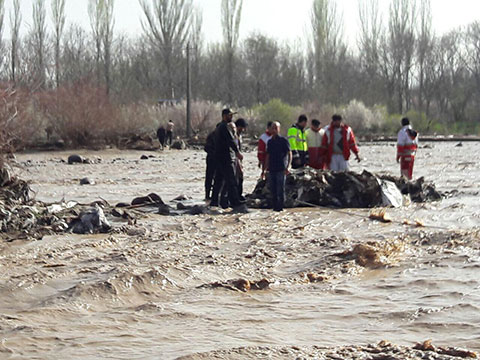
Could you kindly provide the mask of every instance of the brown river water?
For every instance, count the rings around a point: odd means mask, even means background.
[[[385,339],[400,345],[410,345],[428,339],[439,345],[458,346],[480,352],[480,252],[479,165],[480,143],[465,143],[460,148],[454,143],[427,143],[419,150],[414,175],[434,182],[440,191],[451,194],[440,202],[411,205],[388,211],[395,220],[420,220],[427,226],[416,227],[394,223],[386,224],[368,219],[368,209],[350,209],[343,213],[330,209],[290,209],[278,214],[268,210],[253,210],[247,214],[232,214],[165,217],[148,213],[134,225],[113,223],[124,230],[110,234],[46,236],[42,241],[17,241],[0,244],[0,359],[172,359],[185,355],[244,346],[332,346],[375,343]],[[183,193],[199,202],[203,199],[204,153],[199,150],[149,152],[106,150],[77,152],[91,159],[102,158],[100,164],[70,165],[63,162],[73,151],[17,154],[17,174],[31,182],[38,200],[57,203],[63,199],[87,203],[102,198],[113,204],[154,192],[168,201]],[[351,160],[352,170],[399,174],[394,144],[365,144],[360,148],[364,161],[359,164]],[[382,267],[364,267],[334,255],[366,242],[380,244]],[[252,280],[269,279],[271,289],[245,292],[201,286],[239,278]],[[255,152],[245,155],[246,191],[252,191],[258,175]],[[308,272],[325,276],[326,281],[310,282],[305,279]],[[77,185],[82,177],[91,177],[97,184],[86,186]],[[148,160],[139,160],[143,153],[156,155]]]

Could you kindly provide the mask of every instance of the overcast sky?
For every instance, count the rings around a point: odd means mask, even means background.
[[[240,30],[242,39],[255,31],[277,38],[278,40],[293,41],[304,39],[309,29],[310,13],[313,0],[244,0]],[[480,19],[480,0],[431,0],[434,29],[439,33],[444,33],[454,28]],[[115,31],[127,33],[133,36],[142,32],[141,24],[142,12],[137,0],[115,0]],[[222,39],[220,16],[220,8],[221,0],[194,0],[194,4],[203,11],[203,32],[207,42],[216,42]],[[358,13],[357,0],[337,0],[339,9],[343,14],[345,26],[345,33],[350,43],[355,43],[358,26]],[[66,0],[67,23],[77,23],[89,30],[89,22],[87,10],[88,0]],[[22,31],[25,33],[30,27],[33,0],[21,0],[23,19]],[[5,36],[9,37],[9,17],[13,0],[6,0]],[[388,0],[379,0],[384,12],[388,11]],[[47,0],[48,10],[50,17],[50,0]]]

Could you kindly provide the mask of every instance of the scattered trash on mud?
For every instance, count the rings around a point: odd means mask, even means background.
[[[233,280],[229,280],[225,282],[216,282],[200,286],[199,288],[224,288],[230,290],[243,292],[247,292],[251,290],[263,290],[268,289],[271,283],[268,279],[264,279],[257,281],[250,281],[246,279],[235,279]]]
[[[69,225],[68,230],[74,233],[79,234],[108,233],[111,229],[111,226],[106,218],[104,213],[101,207],[96,203],[95,206],[84,211],[75,219],[72,220]]]
[[[90,159],[76,154],[72,154],[74,155],[70,155],[67,160],[68,164],[72,165],[73,164],[97,164],[102,162],[101,158]]]

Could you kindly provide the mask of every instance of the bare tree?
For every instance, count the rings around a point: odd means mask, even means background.
[[[96,65],[97,81],[101,82],[100,81],[101,77],[101,69],[102,47],[102,43],[104,36],[104,32],[105,28],[103,25],[104,10],[105,4],[105,0],[89,0],[88,6],[88,10],[93,37],[95,45],[95,61]]]
[[[346,52],[346,47],[343,38],[343,16],[338,12],[335,0],[314,0],[311,15],[311,22],[313,37],[312,55],[314,59],[313,63],[315,68],[315,85],[317,94],[325,100],[329,102],[336,103],[340,100],[341,79],[342,75],[339,66],[345,60]]]
[[[113,38],[114,22],[114,18],[113,14],[114,8],[114,4],[115,0],[104,0],[104,4],[102,22],[103,31],[102,29],[103,36],[102,38],[104,53],[104,65],[105,79],[107,95],[110,93],[111,81],[111,51]]]
[[[278,55],[279,71],[278,97],[289,104],[299,104],[307,99],[307,90],[309,87],[307,84],[307,73],[303,47],[292,47],[288,45],[284,45],[280,50]]]
[[[382,37],[381,46],[381,62],[380,66],[386,85],[390,110],[400,113],[410,110],[411,100],[412,73],[414,64],[416,11],[415,0],[392,0],[390,4],[388,28],[388,32]],[[392,102],[396,96],[396,105]]]
[[[91,47],[91,43],[89,39],[89,35],[80,25],[72,24],[67,28],[62,44],[63,50],[61,54],[61,61],[64,66],[62,73],[63,82],[70,84],[75,83],[85,78],[91,73],[96,71],[95,50],[92,51]]]
[[[4,27],[5,7],[5,0],[0,0],[0,51],[2,54],[4,53],[3,48],[3,31]],[[0,69],[3,64],[3,54],[0,58]]]
[[[382,91],[379,91],[379,74],[380,44],[381,34],[383,29],[382,22],[379,10],[379,0],[359,0],[359,17],[360,29],[358,37],[359,58],[362,69],[365,72],[364,87],[367,91],[363,98],[370,100],[367,102],[373,105],[379,101]]]
[[[11,79],[15,86],[16,84],[16,74],[18,63],[18,50],[20,38],[20,29],[22,18],[20,7],[20,0],[13,0],[13,10],[10,14],[11,39]]]
[[[439,42],[437,60],[439,64],[439,77],[437,97],[440,113],[446,114],[450,113],[451,118],[456,122],[468,121],[466,111],[468,104],[474,96],[474,91],[475,87],[469,72],[465,61],[466,55],[466,49],[464,46],[464,34],[460,31],[454,30],[443,36]]]
[[[276,41],[259,34],[252,34],[244,41],[244,57],[247,67],[247,74],[252,83],[252,89],[251,93],[256,97],[254,103],[267,103],[270,98],[274,97],[274,90],[277,86],[277,78],[279,73],[279,69],[277,61],[277,57],[279,50]]]
[[[468,50],[466,53],[466,63],[469,70],[473,75],[475,79],[477,88],[477,92],[480,92],[480,21],[476,21],[468,26],[467,35],[467,42]]]
[[[427,98],[426,83],[426,67],[428,66],[427,62],[432,60],[433,43],[432,26],[431,7],[430,0],[421,0],[420,5],[418,27],[417,55],[418,71],[418,108],[422,111],[426,111],[428,116],[429,105],[423,106],[431,100]]]
[[[197,8],[194,13],[191,32],[189,42],[191,51],[192,65],[191,67],[192,71],[192,95],[195,100],[197,98],[199,83],[200,85],[200,66],[203,47],[203,36],[202,31],[203,21],[202,12]]]
[[[221,16],[226,60],[226,77],[232,81],[234,81],[234,66],[235,52],[238,44],[243,0],[222,0]],[[233,102],[233,90],[231,86],[228,86],[226,90],[227,92],[227,102],[232,105]]]
[[[141,6],[146,20],[141,22],[145,35],[160,54],[165,70],[166,80],[167,86],[165,95],[169,98],[174,89],[174,75],[175,63],[181,56],[181,52],[190,36],[190,31],[192,26],[193,14],[194,14],[192,0],[155,0],[151,1],[143,0],[139,0]],[[149,2],[154,2],[151,8]]]
[[[33,4],[33,28],[32,33],[34,41],[35,53],[35,72],[36,86],[41,87],[45,87],[45,45],[47,32],[46,23],[46,15],[45,0],[36,0]]]
[[[62,36],[64,31],[66,19],[65,12],[65,0],[52,0],[51,9],[52,13],[52,17],[54,28],[54,41],[55,63],[55,79],[57,88],[60,84],[60,73],[61,71],[60,66],[61,48],[60,48]]]

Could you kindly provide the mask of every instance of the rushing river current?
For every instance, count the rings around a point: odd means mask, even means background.
[[[253,210],[247,214],[233,214],[166,217],[147,213],[127,230],[110,234],[46,236],[42,241],[16,241],[0,244],[0,359],[172,359],[184,355],[243,346],[315,345],[326,346],[376,343],[384,339],[404,346],[428,339],[440,345],[457,346],[480,352],[480,250],[479,165],[480,143],[421,143],[414,171],[414,177],[423,176],[448,196],[442,201],[411,205],[388,211],[397,222],[385,224],[370,220],[367,209],[351,209],[341,212],[331,209],[290,209],[278,214],[265,210]],[[71,152],[17,154],[17,174],[32,183],[38,201],[55,202],[72,200],[85,203],[103,199],[113,204],[154,192],[169,201],[182,193],[200,202],[204,195],[203,187],[205,155],[199,150],[157,152],[153,158],[140,160],[142,152],[107,150],[79,153],[91,159],[101,158],[98,164],[67,165],[64,161]],[[352,170],[399,175],[394,144],[361,145],[362,163],[351,162]],[[357,243],[382,242],[390,245],[385,266],[371,268],[340,261],[337,255]],[[271,283],[268,290],[240,292],[205,285],[240,278],[252,280],[268,279]],[[251,151],[245,157],[246,191],[252,191],[259,174],[255,153]],[[325,274],[327,281],[305,282],[305,273]],[[402,225],[402,219],[421,220],[425,227]],[[94,179],[95,185],[79,186],[82,177]]]

